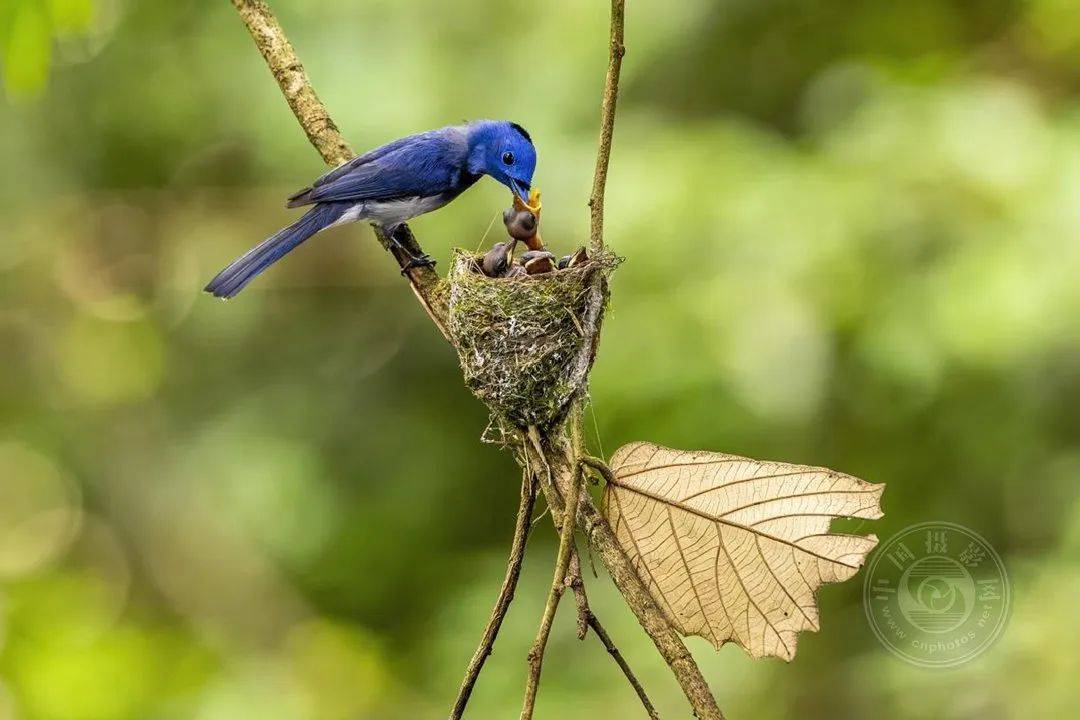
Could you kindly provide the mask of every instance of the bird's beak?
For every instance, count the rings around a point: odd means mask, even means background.
[[[514,178],[510,178],[510,183],[515,194],[527,205],[529,204],[529,196],[530,184],[526,182],[521,181]]]

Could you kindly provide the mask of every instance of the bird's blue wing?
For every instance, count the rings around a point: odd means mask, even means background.
[[[451,127],[403,138],[353,159],[316,180],[312,186],[297,193],[288,200],[290,207],[322,202],[354,201],[435,195],[451,189],[458,181],[467,151],[464,136]]]
[[[429,133],[421,133],[396,140],[367,152],[352,159],[327,172],[318,178],[305,190],[309,190],[329,183],[354,170],[408,144],[419,140],[421,136]]]

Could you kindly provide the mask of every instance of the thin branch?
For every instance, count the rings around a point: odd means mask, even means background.
[[[590,247],[594,253],[599,253],[603,248],[603,230],[604,198],[613,133],[622,59],[625,53],[624,36],[624,12],[625,0],[612,0],[611,7],[609,60],[602,100],[601,113],[601,127],[593,187],[589,202],[590,210]]]
[[[231,0],[248,29],[279,86],[286,100],[311,143],[318,151],[327,164],[336,166],[349,160],[354,154],[314,91],[300,62],[274,15],[267,5],[259,0]]]
[[[491,653],[503,620],[513,599],[520,574],[531,524],[531,518],[536,495],[536,481],[534,475],[526,470],[523,474],[521,497],[516,520],[514,534],[505,577],[499,595],[484,632],[481,641],[468,666],[457,697],[449,716],[450,720],[459,720],[463,714],[478,677],[487,658]]]
[[[566,587],[565,583],[573,547],[574,521],[583,483],[583,473],[579,472],[571,484],[564,509],[560,540],[553,580],[536,639],[528,655],[529,672],[520,720],[531,720],[533,714],[540,678],[542,662],[552,624],[560,599]]]
[[[596,636],[619,667],[639,698],[646,712],[651,720],[659,720],[659,716],[643,688],[626,661],[590,607],[582,578],[579,558],[576,551],[572,557],[566,583],[573,590],[578,612],[578,638],[584,640],[588,628],[592,628]]]
[[[641,701],[650,718],[658,720],[658,714],[648,697],[644,689],[590,607],[581,570],[580,557],[576,547],[572,547],[568,571],[564,583],[573,592],[577,613],[577,633],[579,640],[584,640],[590,627],[594,628],[594,635],[600,640],[622,671]],[[557,515],[551,515],[561,536],[562,528]]]
[[[659,715],[647,696],[643,688],[624,658],[594,614],[589,610],[588,617],[589,626],[594,630],[594,634],[600,639],[608,652],[621,669],[638,696],[651,720],[659,720]]]
[[[566,585],[573,591],[577,613],[577,635],[579,640],[585,640],[589,625],[588,621],[590,610],[581,570],[580,559],[575,547],[572,553],[569,570],[566,579]]]

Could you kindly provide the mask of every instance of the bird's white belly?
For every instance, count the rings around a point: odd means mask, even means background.
[[[365,201],[352,206],[336,221],[334,225],[344,224],[362,220],[372,221],[384,227],[391,228],[410,219],[437,209],[448,203],[443,195],[427,197],[412,197],[386,201]]]

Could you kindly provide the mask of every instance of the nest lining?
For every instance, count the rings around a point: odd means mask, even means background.
[[[607,278],[620,261],[613,255],[604,253],[576,267],[531,276],[492,278],[481,273],[475,255],[456,249],[449,279],[449,331],[456,347],[466,384],[489,408],[495,417],[522,429],[531,425],[547,426],[561,418],[577,393],[584,390],[592,357],[592,347],[607,298]]]

